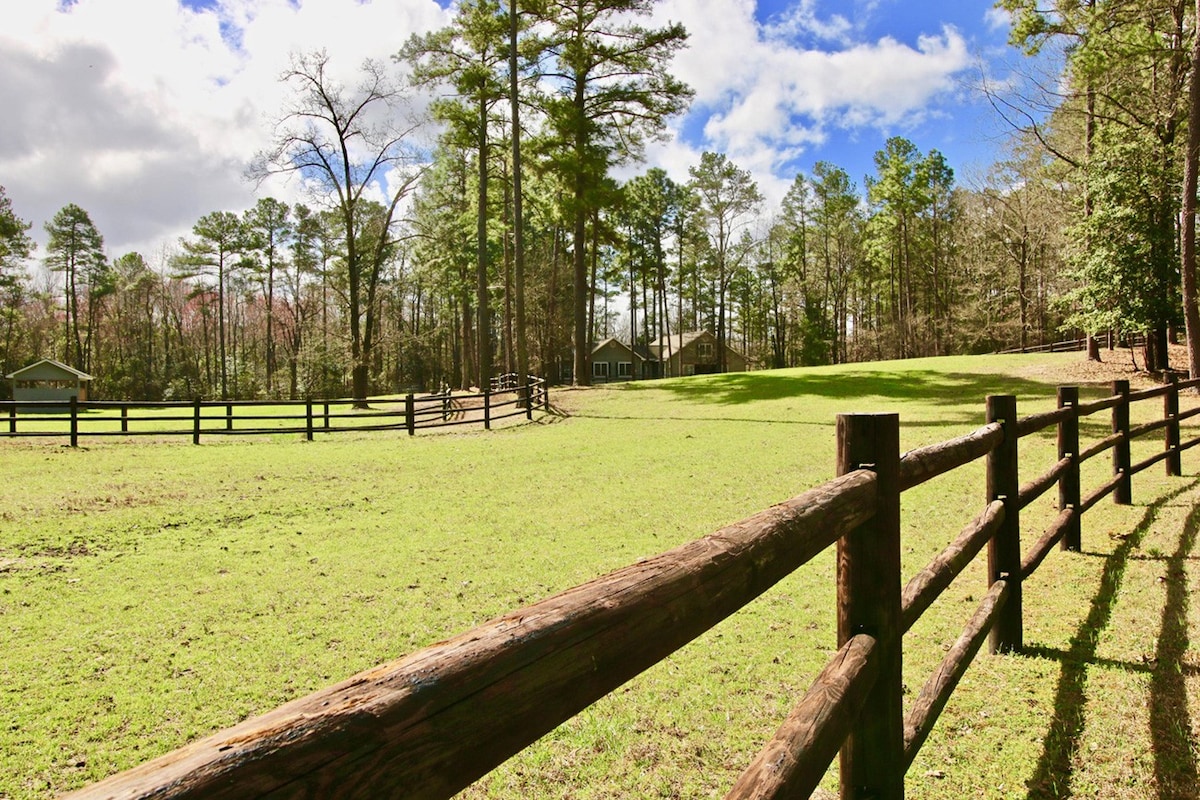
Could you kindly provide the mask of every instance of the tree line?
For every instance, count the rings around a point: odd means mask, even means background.
[[[0,358],[6,373],[46,355],[94,375],[97,396],[143,398],[340,396],[482,384],[502,370],[588,384],[591,347],[612,335],[640,347],[703,328],[765,368],[996,350],[1052,341],[1068,329],[1152,332],[1161,367],[1168,329],[1182,322],[1180,217],[1194,10],[1162,1],[1072,3],[1057,12],[1004,0],[1015,21],[1013,39],[1031,52],[1068,37],[1063,74],[1048,86],[1044,113],[996,102],[1015,121],[1011,142],[989,173],[961,186],[943,155],[898,136],[888,140],[860,185],[842,167],[822,161],[796,178],[779,206],[769,207],[749,172],[719,153],[705,152],[683,182],[652,168],[622,183],[611,177],[686,108],[692,92],[666,71],[670,58],[687,40],[682,26],[643,26],[652,0],[539,0],[513,9],[488,0],[467,0],[449,27],[405,42],[391,63],[365,61],[353,85],[333,79],[325,52],[295,53],[282,79],[293,91],[275,126],[275,140],[247,169],[252,179],[290,173],[311,193],[307,206],[264,197],[246,212],[215,211],[196,221],[191,234],[159,254],[109,257],[86,211],[68,204],[46,226],[46,252],[34,255],[29,230],[0,187]],[[417,149],[409,100],[429,88],[441,94],[430,110],[442,133],[432,153]],[[37,255],[42,271],[24,268]]]

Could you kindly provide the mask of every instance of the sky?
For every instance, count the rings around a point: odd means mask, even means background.
[[[6,3],[0,54],[0,184],[44,251],[44,224],[71,202],[90,212],[113,258],[134,250],[159,263],[202,215],[216,210],[242,211],[267,194],[289,202],[305,200],[300,185],[275,180],[257,187],[243,176],[251,158],[266,147],[288,94],[278,78],[292,53],[324,48],[339,76],[349,84],[366,56],[387,61],[410,36],[446,25],[450,11],[434,0],[22,0]],[[653,19],[682,22],[689,32],[689,45],[677,55],[671,70],[696,91],[688,113],[670,121],[667,140],[649,147],[644,164],[623,168],[622,179],[658,165],[683,182],[704,151],[719,151],[752,174],[771,208],[776,207],[796,176],[823,160],[844,168],[860,189],[887,137],[904,135],[922,152],[940,150],[963,183],[1001,156],[1005,130],[978,89],[982,73],[1003,84],[1021,56],[1006,44],[1009,21],[984,0],[659,0]]]

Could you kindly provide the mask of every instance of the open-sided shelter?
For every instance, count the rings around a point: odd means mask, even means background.
[[[5,377],[13,382],[13,399],[18,402],[39,401],[57,401],[66,405],[74,398],[80,401],[86,401],[88,383],[93,380],[93,376],[51,359],[43,359],[10,374]]]

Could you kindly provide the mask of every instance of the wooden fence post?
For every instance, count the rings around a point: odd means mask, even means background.
[[[330,405],[328,401],[323,401],[323,426],[325,431],[330,431]]]
[[[840,753],[841,800],[869,797],[879,800],[902,800],[904,792],[902,645],[900,550],[899,423],[898,414],[844,414],[837,417],[838,446],[837,469],[839,476],[866,467],[876,472],[878,490],[876,515],[838,541],[838,647],[860,632],[876,637],[881,657],[879,676]]]
[[[128,432],[128,405],[121,405],[121,430],[124,434]]]
[[[519,396],[523,403],[526,413],[527,421],[532,421],[533,417],[533,399],[531,387],[528,374],[521,376],[521,381],[519,389]]]
[[[410,393],[405,396],[405,419],[407,431],[410,436],[415,435],[415,401],[414,394]]]
[[[484,412],[484,424],[485,430],[490,430],[491,424],[490,388],[483,388]]]
[[[13,434],[17,433],[17,406],[15,402],[9,407],[9,432]]]
[[[1077,552],[1081,550],[1081,522],[1078,512],[1081,502],[1079,451],[1079,425],[1078,421],[1079,391],[1077,386],[1059,386],[1057,396],[1059,409],[1069,407],[1076,411],[1068,417],[1060,421],[1058,427],[1058,456],[1060,461],[1064,458],[1071,458],[1071,465],[1059,479],[1058,486],[1060,511],[1070,508],[1076,511],[1071,522],[1066,527],[1060,545],[1062,549]]]
[[[1113,384],[1113,395],[1121,395],[1121,400],[1112,409],[1112,432],[1116,434],[1121,433],[1121,438],[1113,449],[1113,475],[1120,478],[1113,492],[1114,503],[1122,505],[1131,505],[1131,464],[1129,432],[1130,428],[1129,399],[1130,390],[1128,380],[1115,380]]]
[[[78,445],[78,397],[73,394],[70,398],[70,446],[74,448]]]
[[[306,441],[313,441],[314,436],[313,413],[313,404],[311,398],[306,399]]]
[[[201,421],[201,400],[197,397],[194,401],[194,415],[193,438],[193,444],[197,445],[200,443]]]
[[[1178,381],[1177,377],[1174,373],[1170,373],[1167,378],[1169,385],[1168,393],[1164,395],[1164,416],[1169,421],[1165,429],[1164,436],[1165,449],[1170,453],[1165,460],[1166,475],[1171,476],[1178,476],[1182,474],[1180,450],[1180,428],[1178,420],[1179,406]]]
[[[233,403],[226,403],[226,430],[233,430]]]
[[[1018,651],[1023,645],[1020,536],[1019,519],[1019,490],[1017,417],[1015,395],[989,395],[987,399],[987,422],[1002,422],[1005,439],[987,455],[987,493],[989,502],[1000,500],[1004,502],[1005,518],[988,544],[988,586],[1002,578],[1008,580],[1011,588],[1009,598],[1000,612],[990,634],[989,649],[991,653]]]

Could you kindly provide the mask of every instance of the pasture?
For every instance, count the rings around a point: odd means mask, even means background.
[[[897,411],[904,449],[943,440],[980,425],[986,393],[1015,393],[1022,415],[1053,407],[1054,380],[1068,381],[1079,354],[939,359],[693,378],[551,394],[565,415],[489,433],[355,433],[308,442],[293,433],[194,445],[112,439],[75,449],[38,442],[0,442],[0,693],[0,798],[43,798],[97,780],[280,703],[473,626],[506,611],[694,538],[815,485],[834,474],[834,415],[849,411]],[[1177,797],[1196,788],[1191,708],[1197,662],[1188,648],[1192,551],[1200,518],[1200,455],[1184,454],[1184,478],[1165,478],[1155,469],[1135,479],[1132,507],[1101,505],[1084,518],[1083,554],[1054,554],[1025,588],[1027,652],[1019,656],[979,656],[909,774],[908,797]],[[581,715],[465,792],[466,797],[721,797],[834,650],[833,557],[827,553],[737,615]],[[984,503],[980,462],[904,495],[905,574],[921,568]],[[906,638],[905,675],[912,695],[938,662],[987,584],[977,562]],[[1055,460],[1052,431],[1023,445],[1022,460],[1039,472]],[[1049,498],[1029,508],[1022,519],[1027,541],[1055,514]],[[1107,432],[1091,422],[1082,429],[1088,441]],[[1100,482],[1104,465],[1095,465],[1084,486]],[[1135,407],[1135,423],[1159,412]]]

